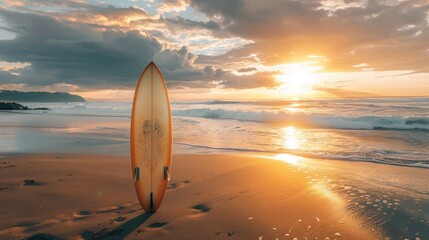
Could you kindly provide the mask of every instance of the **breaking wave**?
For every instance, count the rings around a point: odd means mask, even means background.
[[[366,116],[338,116],[298,113],[260,111],[236,111],[219,109],[199,108],[195,109],[173,110],[173,116],[179,116],[196,117],[216,119],[224,119],[255,122],[268,123],[295,124],[318,127],[322,127],[338,129],[387,129],[410,130],[414,129],[421,130],[429,130],[429,117],[397,116],[374,116],[370,115]]]

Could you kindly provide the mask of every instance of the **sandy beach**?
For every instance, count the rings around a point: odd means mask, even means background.
[[[330,0],[128,0],[0,0],[0,240],[219,240],[429,240],[429,0]]]
[[[0,239],[406,239],[428,239],[429,210],[427,169],[423,169],[368,163],[310,159],[288,155],[241,155],[229,153],[225,154],[176,154],[173,158],[172,179],[162,206],[155,214],[144,213],[137,201],[132,182],[129,158],[116,156],[52,154],[24,155],[2,158],[0,162]]]

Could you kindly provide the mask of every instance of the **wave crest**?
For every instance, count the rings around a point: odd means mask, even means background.
[[[425,117],[415,117],[411,116],[407,117],[389,116],[374,116],[370,115],[366,116],[337,116],[314,114],[278,112],[260,111],[236,111],[220,109],[198,108],[196,109],[173,110],[173,116],[179,116],[196,117],[218,119],[228,119],[235,120],[268,123],[295,124],[318,127],[322,127],[338,129],[390,129],[409,130],[413,129],[424,130],[429,130],[429,118]]]

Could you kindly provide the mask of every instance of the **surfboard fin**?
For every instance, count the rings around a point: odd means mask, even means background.
[[[139,167],[135,167],[137,168],[134,168],[134,182],[135,182],[139,180]]]
[[[168,166],[164,166],[164,180],[170,181],[170,176]]]
[[[153,210],[153,194],[151,191],[150,196],[150,209],[152,213]]]

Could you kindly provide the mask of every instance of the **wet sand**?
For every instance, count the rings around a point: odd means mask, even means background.
[[[427,169],[383,165],[371,163],[308,159],[287,155],[278,156],[223,154],[180,154],[173,157],[172,179],[162,206],[155,214],[144,213],[137,201],[133,188],[129,157],[86,155],[46,154],[14,156],[0,159],[0,239],[210,239],[412,239],[429,239],[429,177]]]

